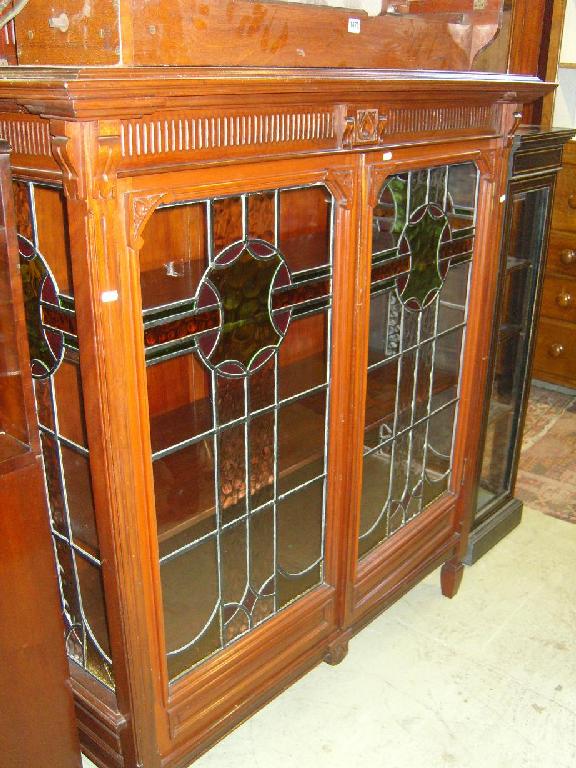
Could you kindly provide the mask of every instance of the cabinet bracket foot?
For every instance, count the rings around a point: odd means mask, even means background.
[[[351,632],[345,632],[328,645],[326,652],[324,656],[324,661],[331,666],[339,665],[347,655],[348,651],[349,641],[351,636]]]
[[[445,597],[452,598],[456,595],[459,589],[462,579],[464,568],[463,564],[460,560],[452,559],[443,564],[441,571],[441,587],[442,593]]]

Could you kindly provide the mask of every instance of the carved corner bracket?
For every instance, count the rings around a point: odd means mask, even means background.
[[[129,221],[128,224],[128,243],[131,248],[136,251],[141,249],[143,244],[142,232],[146,223],[160,202],[167,196],[167,192],[146,195],[132,196],[128,208]]]
[[[354,186],[354,174],[352,169],[331,169],[326,172],[324,177],[327,184],[334,192],[338,205],[346,209],[350,209],[353,200]]]
[[[343,126],[341,143],[344,148],[351,148],[356,146],[377,145],[383,142],[388,118],[380,113],[378,109],[359,109],[354,116],[345,116]]]
[[[367,201],[370,208],[376,207],[378,200],[378,195],[385,180],[391,173],[390,167],[370,166],[368,169],[369,176],[368,191],[368,197]]]

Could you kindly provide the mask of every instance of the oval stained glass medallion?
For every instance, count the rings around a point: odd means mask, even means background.
[[[217,308],[219,315],[219,327],[203,333],[198,340],[198,353],[207,366],[226,376],[245,376],[261,368],[273,355],[285,336],[290,321],[291,309],[272,310],[272,294],[291,285],[290,273],[282,255],[273,245],[263,240],[251,239],[234,243],[219,253],[201,279],[197,294],[197,308],[206,310]]]
[[[430,203],[422,206],[412,213],[402,232],[398,247],[399,253],[410,257],[410,269],[408,274],[397,279],[397,289],[400,298],[407,308],[414,310],[421,310],[432,302],[441,288],[449,265],[440,261],[441,246],[451,240],[450,228],[446,214],[438,205]]]

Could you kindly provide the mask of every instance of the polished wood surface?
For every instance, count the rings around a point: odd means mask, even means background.
[[[64,644],[64,629],[47,511],[36,421],[32,404],[32,385],[25,331],[21,284],[18,275],[18,260],[14,211],[7,144],[0,144],[0,331],[3,343],[0,349],[0,544],[0,581],[3,585],[0,596],[0,688],[3,693],[2,716],[0,720],[0,751],[5,768],[24,768],[49,763],[56,768],[79,768],[81,764],[78,738]],[[16,327],[16,338],[11,335],[11,321]],[[7,394],[4,385],[7,380],[10,386]]]
[[[83,745],[98,766],[182,767],[315,664],[342,660],[352,634],[434,568],[444,563],[443,590],[451,596],[457,591],[469,522],[481,418],[477,405],[485,386],[490,327],[485,308],[493,306],[497,271],[494,232],[498,230],[510,136],[518,126],[521,105],[546,93],[552,87],[531,76],[367,70],[188,68],[5,68],[0,74],[0,126],[15,142],[14,168],[19,178],[60,185],[66,198],[66,228],[70,249],[90,468],[115,684],[114,693],[76,667],[73,682]],[[197,227],[197,213],[159,207],[279,189],[318,186],[328,189],[334,206],[330,401],[324,563],[322,581],[274,616],[169,684],[160,552],[178,521],[158,514],[152,453],[156,434],[177,434],[179,408],[202,420],[207,391],[197,364],[176,357],[162,370],[146,366],[146,341],[142,312],[155,292],[166,297],[173,290],[160,280],[167,246],[197,274],[196,256],[205,245],[201,232],[184,240],[174,236],[174,228]],[[447,493],[358,563],[358,538],[368,342],[372,214],[376,192],[388,175],[437,165],[475,161],[480,173],[478,220],[452,480]],[[319,230],[305,228],[314,207],[300,209],[295,201],[287,239],[306,261],[305,241],[314,252]],[[283,372],[322,349],[327,336],[312,326],[279,362]],[[302,466],[302,418],[289,465]],[[238,224],[231,204],[223,230],[229,235]]]
[[[558,177],[552,220],[552,225],[544,283],[541,313],[537,344],[534,377],[568,387],[576,387],[576,348],[572,337],[576,332],[576,232],[576,141],[569,141],[564,151],[564,161]]]
[[[158,0],[151,0],[144,4],[136,0],[105,1],[88,10],[81,0],[63,0],[54,10],[33,0],[15,18],[17,58],[19,64],[92,65],[117,64],[142,66],[157,65],[187,65],[254,66],[389,67],[468,70],[477,51],[489,43],[499,29],[501,0],[486,0],[481,4],[473,4],[471,0],[383,3],[382,14],[377,16],[347,9],[283,3],[218,0],[208,3],[191,4],[185,0],[172,0],[169,8]],[[359,26],[349,31],[349,18],[357,19]]]
[[[567,0],[549,0],[547,10],[549,20],[543,30],[549,29],[549,34],[547,50],[542,65],[542,73],[546,80],[553,81],[557,79],[559,61]],[[542,105],[541,125],[545,129],[552,127],[555,97],[554,91],[544,97]]]

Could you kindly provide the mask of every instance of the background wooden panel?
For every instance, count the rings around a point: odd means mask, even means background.
[[[85,2],[85,0],[61,0],[57,3],[53,4],[32,0],[15,19],[18,64],[58,64],[62,65],[95,64],[116,64],[120,62],[120,43],[119,23],[120,3],[113,0],[97,0],[97,2]],[[65,30],[51,25],[50,21],[63,24]]]
[[[18,382],[21,396],[10,401],[11,408],[20,408],[20,420],[28,426],[15,434],[26,450],[8,457],[0,455],[0,668],[0,690],[2,694],[2,714],[0,718],[0,755],[3,768],[27,768],[49,764],[55,768],[80,768],[80,753],[64,645],[64,632],[53,547],[51,540],[38,447],[37,429],[32,404],[32,385],[24,319],[22,290],[17,268],[18,259],[14,212],[7,145],[3,142],[0,148],[0,272],[0,304],[10,307],[15,320],[16,338],[7,336],[5,327],[0,328],[4,343],[10,344],[9,366],[0,372]],[[0,412],[0,430],[14,421],[14,414],[6,421],[4,412]],[[0,397],[0,409],[6,409],[7,402]]]

